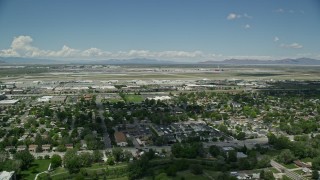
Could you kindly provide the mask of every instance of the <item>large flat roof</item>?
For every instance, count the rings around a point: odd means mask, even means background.
[[[20,100],[2,100],[1,99],[0,104],[5,105],[14,104],[18,102]]]
[[[6,171],[2,171],[1,173],[0,171],[0,180],[10,180],[14,173],[14,171],[9,171],[11,172]]]

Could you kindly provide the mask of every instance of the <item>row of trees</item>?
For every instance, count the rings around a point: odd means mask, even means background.
[[[103,154],[99,151],[93,151],[93,153],[92,154],[87,152],[79,154],[78,154],[77,150],[73,149],[72,150],[68,150],[65,154],[63,159],[63,163],[64,167],[68,169],[70,173],[78,173],[82,167],[88,167],[92,165],[93,163],[97,162],[101,162]]]
[[[9,154],[7,152],[3,151],[0,152],[0,171],[14,171],[18,173],[22,170],[25,170],[29,168],[34,159],[33,155],[31,155],[29,151],[25,150],[23,151],[18,152],[13,156],[13,160],[9,158]]]

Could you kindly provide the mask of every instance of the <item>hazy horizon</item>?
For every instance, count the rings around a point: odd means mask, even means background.
[[[317,0],[304,1],[292,0],[278,1],[274,0],[265,2],[257,1],[141,1],[134,2],[130,1],[45,1],[35,0],[29,1],[5,0],[0,2],[0,32],[1,36],[0,47],[0,57],[17,57],[43,59],[52,59],[67,60],[82,59],[91,60],[144,58],[180,62],[188,62],[231,59],[247,59],[270,60],[305,57],[319,59],[320,55],[318,47],[320,27],[318,21],[320,4]]]

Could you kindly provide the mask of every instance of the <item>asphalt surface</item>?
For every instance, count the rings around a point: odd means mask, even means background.
[[[286,175],[287,176],[292,179],[295,180],[306,180],[306,178],[294,172],[290,171],[285,167],[273,160],[271,160],[270,164],[275,168],[281,172],[284,172]]]
[[[103,115],[104,111],[103,105],[102,105],[101,101],[98,101],[97,99],[96,104],[97,106],[99,110],[98,109],[99,117],[100,117],[102,121],[101,122],[102,127],[104,132],[103,133],[103,139],[105,146],[105,148],[110,148],[112,147],[111,142],[109,135],[107,131],[107,128],[105,123],[105,119]]]

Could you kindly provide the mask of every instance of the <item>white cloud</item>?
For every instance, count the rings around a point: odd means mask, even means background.
[[[255,60],[272,60],[277,58],[271,56],[267,56],[251,55],[243,55],[241,56],[225,56],[225,59],[237,59],[246,60],[250,59]]]
[[[248,29],[252,27],[248,24],[247,24],[243,26],[245,27],[243,28]]]
[[[242,18],[246,18],[251,19],[252,17],[253,16],[249,16],[247,13],[241,14],[231,13],[225,18],[228,20],[233,20]]]
[[[103,59],[116,58],[120,59],[133,58],[147,58],[164,59],[168,60],[172,59],[177,60],[209,58],[215,57],[215,54],[206,54],[200,51],[160,51],[138,50],[133,50],[113,52],[105,51],[94,47],[84,50],[75,49],[65,45],[59,50],[56,51],[52,50],[43,50],[39,48],[32,45],[33,39],[29,36],[20,36],[14,38],[11,45],[9,49],[0,50],[0,57],[19,57],[44,58],[51,59],[49,58],[60,59]]]
[[[300,44],[298,43],[293,43],[291,44],[281,44],[280,47],[294,49],[300,49],[304,47]]]
[[[108,56],[112,54],[111,52],[104,51],[100,49],[96,48],[92,48],[85,50],[81,52],[81,56],[86,57],[104,57]]]
[[[285,12],[284,9],[280,8],[275,11],[279,13],[284,13]]]
[[[3,49],[5,50],[0,50],[0,58],[1,56],[4,57],[19,57],[20,56],[17,52],[12,49]]]
[[[113,52],[107,51],[93,47],[83,50],[75,49],[65,45],[59,50],[44,50],[33,45],[33,39],[29,36],[20,36],[14,38],[11,44],[10,48],[6,49],[0,50],[0,57],[25,57],[32,58],[55,59],[84,59],[88,60],[105,59],[119,59],[142,58],[146,58],[164,60],[171,60],[183,62],[192,61],[220,60],[236,58],[237,59],[273,59],[278,57],[264,56],[231,56],[219,54],[209,53],[205,53],[201,51],[197,50],[193,51],[184,51],[174,50],[162,51],[138,50],[134,50],[121,51]],[[298,49],[304,47],[296,42],[291,44],[281,44],[280,46],[284,48],[289,48]],[[273,41],[277,41],[280,39],[276,36]]]
[[[288,9],[278,8],[280,9],[276,9],[275,12],[278,13],[287,13],[296,14],[297,13],[304,14],[304,10],[298,10]]]
[[[65,45],[63,46],[61,50],[57,51],[46,50],[42,50],[32,45],[33,39],[29,36],[17,36],[19,37],[14,37],[14,38],[11,44],[11,48],[9,49],[5,49],[0,51],[0,56],[9,57],[70,57],[75,55],[80,52],[78,51],[80,50],[73,49]]]
[[[246,13],[242,15],[244,16],[243,17],[250,19],[253,17],[251,16],[250,16]]]
[[[273,40],[274,42],[278,42],[280,40],[276,35]]]
[[[31,46],[32,41],[33,43],[33,39],[29,36],[20,36],[18,37],[14,37],[14,40],[12,41],[11,48],[14,49],[24,49],[32,47]]]
[[[227,17],[228,20],[233,20],[241,17],[238,16],[240,15],[238,15],[234,13],[230,13]]]

